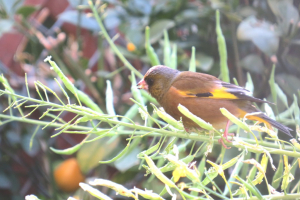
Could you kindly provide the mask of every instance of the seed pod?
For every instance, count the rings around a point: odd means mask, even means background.
[[[151,104],[157,115],[169,124],[176,128],[180,130],[183,130],[183,124],[176,120],[167,113],[166,112],[161,110],[162,109],[158,109],[155,105],[151,103]]]
[[[252,132],[251,131],[247,124],[246,124],[240,120],[232,114],[225,108],[220,108],[221,113],[225,116],[231,121],[237,125],[244,130],[248,132]]]
[[[176,167],[176,165],[171,162],[168,163],[164,166],[160,168],[159,168],[161,172],[165,173],[166,172],[173,171]],[[192,155],[188,155],[188,156],[180,160],[181,161],[185,163],[186,164],[190,163],[194,158],[194,156]]]
[[[219,10],[216,10],[216,26],[217,40],[219,53],[220,57],[221,75],[223,81],[226,82],[230,82],[229,73],[227,63],[227,52],[225,39],[223,35],[220,23],[220,17]]]
[[[152,66],[159,65],[160,65],[160,62],[157,55],[154,50],[150,43],[150,28],[147,26],[145,29],[145,46],[146,52],[150,60]]]
[[[83,183],[79,183],[79,185],[83,190],[88,192],[93,196],[101,200],[112,200],[112,199],[104,194],[98,190],[92,187],[87,184]]]
[[[294,138],[290,140],[293,145],[299,150],[300,150],[300,145],[295,138]]]
[[[136,193],[136,196],[139,195],[143,197],[143,198],[157,200],[164,200],[164,198],[163,198],[159,195],[155,193],[152,192],[152,190],[142,190],[138,188],[134,187],[135,188],[130,190],[135,193]]]
[[[134,199],[138,200],[132,192],[123,186],[121,185],[108,180],[102,179],[95,179],[95,180],[90,182],[89,184],[95,186],[104,186],[114,190],[119,194],[123,196],[130,197],[134,198]]]
[[[283,178],[279,178],[282,176],[283,172],[283,161],[281,155],[280,158],[277,169],[273,177],[272,184],[272,185],[276,190],[279,186],[281,181],[279,181]]]
[[[178,106],[178,110],[187,117],[196,123],[202,128],[206,129],[207,130],[212,130],[214,129],[212,125],[206,122],[202,119],[191,113],[187,108],[180,104]]]
[[[159,147],[160,145],[159,141],[157,144],[144,151],[140,153],[139,153],[137,157],[140,158],[144,155],[149,155],[156,151]]]
[[[263,174],[265,174],[265,169],[259,164],[261,163],[258,163],[255,159],[251,158],[253,159],[244,160],[243,162],[247,164],[251,164],[255,166],[259,171],[260,172]]]
[[[174,182],[169,179],[159,170],[154,163],[151,158],[146,155],[144,155],[144,157],[152,173],[161,181],[165,184],[172,188],[176,188],[178,189]]]
[[[265,172],[267,167],[268,161],[268,156],[267,158],[266,154],[264,154],[261,160],[260,166],[261,171],[259,171],[256,177],[255,180],[252,181],[252,183],[253,185],[260,184],[262,181],[265,175],[263,172]],[[259,168],[257,169],[259,170]]]
[[[233,158],[227,162],[222,165],[223,170],[227,169],[234,165],[235,164],[236,164],[239,159],[241,155],[241,154]]]
[[[70,155],[74,153],[78,150],[79,150],[82,145],[82,143],[80,143],[72,147],[62,150],[57,149],[50,147],[50,149],[54,152],[58,154],[65,155]]]

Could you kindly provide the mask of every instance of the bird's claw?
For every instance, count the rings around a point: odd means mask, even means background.
[[[223,137],[227,142],[231,143],[233,139],[234,135],[234,133],[227,133],[226,137],[225,135]],[[229,136],[231,136],[231,140],[228,140],[227,136],[228,137]]]
[[[226,146],[224,142],[225,139],[228,143],[231,143],[233,139],[234,133],[224,133],[222,137],[223,138],[221,138],[217,141],[221,144],[222,144],[223,147],[227,149],[230,149],[231,147]],[[232,137],[231,140],[227,139],[228,136],[231,136]]]
[[[223,138],[221,138],[217,141],[221,144],[222,144],[223,147],[227,149],[230,149],[231,147],[226,146],[223,140]]]

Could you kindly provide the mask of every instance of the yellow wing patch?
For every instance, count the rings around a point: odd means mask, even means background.
[[[210,92],[213,96],[208,97],[208,98],[219,99],[238,99],[238,97],[236,97],[236,96],[232,94],[227,92],[226,89],[227,88],[221,87],[223,88],[212,90],[214,91]]]
[[[192,94],[188,94],[188,92],[186,91],[181,91],[176,89],[176,92],[182,96],[187,97],[196,97],[196,96]]]
[[[219,89],[215,89],[211,92],[203,93],[195,93],[188,91],[183,91],[176,89],[178,88],[173,88],[178,94],[184,97],[200,97],[204,98],[221,99],[237,99],[239,98],[232,94],[227,92],[226,90],[227,89],[223,87]]]

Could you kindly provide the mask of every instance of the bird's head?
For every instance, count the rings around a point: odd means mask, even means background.
[[[162,65],[158,65],[153,67],[149,69],[142,79],[137,85],[139,89],[144,89],[148,91],[151,95],[159,101],[170,87],[174,79],[180,72],[178,71]]]

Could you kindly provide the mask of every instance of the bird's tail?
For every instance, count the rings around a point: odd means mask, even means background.
[[[250,115],[246,116],[247,119],[259,121],[264,123],[268,125],[270,125],[276,128],[282,132],[283,132],[291,137],[293,137],[290,132],[291,131],[293,130],[288,127],[287,127],[280,123],[272,119],[265,115],[266,114],[260,113],[262,114],[254,115]]]

